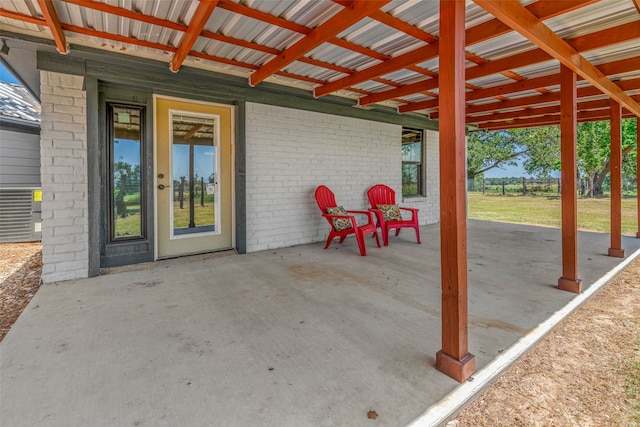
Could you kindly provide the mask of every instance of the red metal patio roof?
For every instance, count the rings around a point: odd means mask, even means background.
[[[0,6],[0,23],[4,31],[27,34],[53,40],[61,54],[81,45],[164,61],[176,72],[183,65],[243,76],[254,86],[264,81],[304,88],[321,97],[330,94],[354,99],[362,106],[378,104],[395,107],[402,113],[412,112],[438,119],[438,72],[439,2],[430,0],[242,0],[4,0]],[[467,124],[494,129],[559,123],[559,63],[574,67],[579,79],[578,121],[609,119],[609,97],[615,99],[625,107],[625,117],[640,116],[640,0],[489,1],[478,0],[466,2],[466,78]]]

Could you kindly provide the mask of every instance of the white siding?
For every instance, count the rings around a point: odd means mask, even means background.
[[[0,187],[5,188],[36,188],[40,187],[40,135],[5,130],[0,128]]]
[[[401,126],[364,120],[253,103],[248,103],[246,128],[247,142],[247,248],[248,252],[320,241],[325,240],[328,226],[320,214],[314,198],[315,188],[323,183],[334,191],[338,203],[348,209],[361,209],[369,207],[365,192],[371,186],[380,182],[391,186],[399,195],[401,190]],[[429,132],[427,147],[427,197],[400,204],[422,209],[420,223],[437,221],[438,202],[437,181],[437,132]]]
[[[88,230],[87,167],[86,108],[85,93],[82,89],[83,85],[83,78],[50,72],[41,72],[42,119],[41,124],[41,175],[43,195],[42,210],[43,278],[44,283],[88,277]]]

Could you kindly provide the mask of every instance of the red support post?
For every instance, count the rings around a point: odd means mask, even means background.
[[[636,141],[637,145],[636,146],[637,170],[636,168],[637,191],[636,189],[637,195],[637,209],[638,227],[638,231],[636,234],[636,238],[640,238],[640,116],[636,120],[636,126],[637,130]]]
[[[569,292],[580,293],[582,289],[582,282],[578,277],[578,249],[577,226],[577,101],[576,74],[566,66],[561,65],[561,121],[560,125],[561,131],[561,183],[562,221],[562,275],[558,280],[558,288]]]
[[[447,119],[440,122],[440,204],[442,299],[442,349],[436,355],[436,368],[461,383],[475,372],[475,356],[468,352],[467,251],[466,192],[465,93],[465,0],[440,0],[440,113]]]
[[[622,190],[622,143],[622,106],[616,101],[611,98],[611,117],[610,121],[611,133],[611,164],[610,171],[611,189],[610,204],[611,226],[611,246],[608,251],[609,256],[622,258],[625,256],[622,247],[621,224]]]

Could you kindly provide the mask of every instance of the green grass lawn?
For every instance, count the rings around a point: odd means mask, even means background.
[[[557,227],[561,227],[561,202],[559,196],[534,196],[484,195],[476,193],[468,193],[468,214],[470,219],[531,224]],[[578,229],[583,230],[606,232],[610,232],[610,202],[608,198],[578,198]],[[637,197],[623,198],[622,205],[622,233],[628,235],[635,235],[638,230],[637,219]]]
[[[197,226],[211,225],[214,224],[214,207],[213,202],[202,207],[198,203],[194,207],[194,220]],[[189,226],[189,211],[187,202],[184,205],[184,209],[179,209],[179,202],[174,202],[174,228],[184,228]]]

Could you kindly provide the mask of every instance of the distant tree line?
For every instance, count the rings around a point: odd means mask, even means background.
[[[558,126],[542,127],[496,131],[475,131],[469,133],[467,143],[467,178],[471,180],[482,176],[491,169],[520,164],[529,175],[541,178],[550,177],[554,171],[560,171],[560,131]],[[581,123],[578,124],[577,140],[578,178],[586,181],[583,187],[590,197],[603,194],[610,170],[610,121]],[[626,186],[635,185],[637,146],[636,129],[637,119],[624,119],[622,124],[623,180]]]

